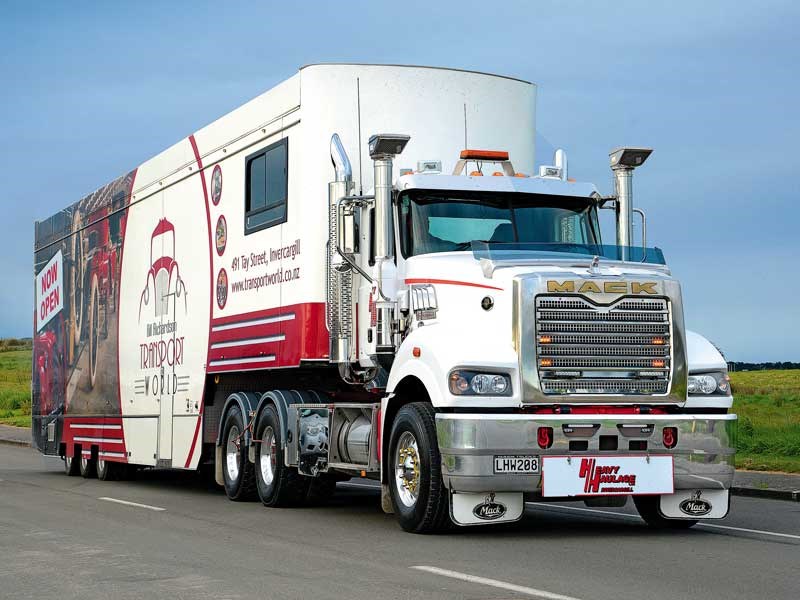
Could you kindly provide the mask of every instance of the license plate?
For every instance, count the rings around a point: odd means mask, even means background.
[[[674,493],[673,478],[673,456],[663,456],[627,455],[620,456],[544,456],[542,466],[542,495],[546,497],[634,495],[651,494],[670,494]]]
[[[539,474],[540,466],[539,456],[518,456],[514,455],[502,456],[494,456],[494,473],[499,474]]]

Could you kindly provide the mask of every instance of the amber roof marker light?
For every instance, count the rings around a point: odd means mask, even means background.
[[[509,156],[508,152],[504,151],[479,150],[473,149],[463,149],[460,154],[460,159],[465,160],[496,161],[500,162],[509,160]]]
[[[471,149],[465,149],[460,152],[460,157],[455,166],[453,171],[453,175],[463,175],[467,162],[476,162],[478,167],[477,172],[482,173],[481,169],[484,162],[497,163],[502,167],[503,173],[506,176],[512,177],[516,175],[507,151]],[[471,175],[476,172],[473,171],[469,174]]]

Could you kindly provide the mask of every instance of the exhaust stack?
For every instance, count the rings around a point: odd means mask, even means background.
[[[353,316],[354,312],[352,271],[341,268],[342,260],[337,250],[346,234],[341,225],[339,217],[339,201],[353,192],[352,167],[338,135],[334,133],[331,139],[330,148],[331,159],[335,170],[335,181],[329,183],[329,236],[327,252],[326,321],[329,332],[329,360],[333,363],[345,364],[353,362],[352,352],[355,346],[353,336]]]
[[[395,346],[393,337],[394,303],[389,297],[385,297],[383,291],[384,271],[393,265],[394,246],[393,241],[392,183],[393,157],[402,153],[410,138],[408,135],[396,134],[377,134],[370,137],[368,145],[370,156],[374,163],[375,210],[375,278],[380,298],[376,303],[376,350],[378,354],[394,354]]]
[[[615,180],[616,214],[617,244],[621,250],[620,260],[628,261],[630,254],[629,250],[632,240],[632,218],[633,212],[632,173],[635,168],[642,165],[652,152],[652,149],[644,148],[631,148],[623,147],[613,150],[610,154],[610,164]]]

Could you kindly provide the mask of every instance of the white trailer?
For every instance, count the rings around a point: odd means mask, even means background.
[[[271,90],[204,128],[36,227],[37,314],[34,325],[34,440],[42,452],[64,456],[67,473],[114,478],[133,466],[191,469],[213,463],[217,480],[234,501],[257,493],[266,506],[294,505],[329,495],[339,480],[359,476],[381,481],[383,508],[413,532],[520,519],[526,497],[619,504],[632,495],[642,516],[653,525],[682,527],[726,515],[733,469],[735,418],[724,358],[705,339],[685,331],[680,288],[657,249],[637,246],[631,238],[631,175],[650,150],[622,149],[611,157],[618,188],[613,196],[602,196],[593,185],[568,179],[565,153],[557,151],[553,165],[534,173],[535,85],[518,79],[452,69],[367,65],[311,65]],[[602,245],[597,218],[602,208],[615,209],[617,243]]]

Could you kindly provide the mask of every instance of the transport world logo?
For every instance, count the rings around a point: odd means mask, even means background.
[[[140,297],[139,318],[140,323],[144,311],[148,317],[150,309],[154,318],[164,317],[170,315],[174,316],[178,305],[182,303],[185,313],[187,308],[186,297],[186,287],[180,275],[179,265],[175,257],[175,229],[173,224],[165,218],[161,218],[151,234],[150,255],[150,265],[146,278],[145,287]]]
[[[187,291],[175,255],[175,227],[168,219],[162,218],[158,222],[151,235],[149,269],[146,278],[145,288],[140,295],[139,324],[146,318],[144,334],[145,339],[140,341],[140,359],[139,368],[143,370],[148,369],[180,366],[184,361],[184,338],[179,331],[178,311],[185,317],[187,310]]]

